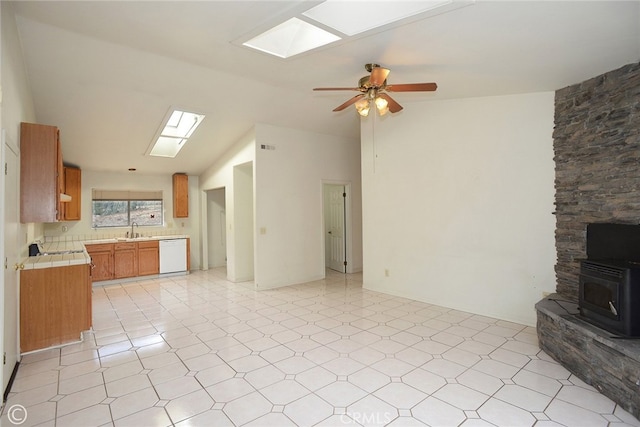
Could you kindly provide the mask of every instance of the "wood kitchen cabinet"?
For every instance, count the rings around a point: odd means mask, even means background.
[[[138,275],[141,276],[155,274],[159,274],[159,243],[156,239],[152,241],[144,241],[138,242]]]
[[[21,166],[20,179],[20,222],[25,223],[36,223],[55,222],[62,219],[60,196],[64,189],[62,155],[60,146],[59,131],[57,127],[23,122],[20,127],[20,162]]]
[[[116,243],[114,249],[114,278],[117,279],[138,276],[138,262],[137,243],[133,242],[127,242],[125,243]]]
[[[174,218],[186,218],[189,216],[188,203],[188,175],[179,173],[173,174],[173,206]]]
[[[153,239],[152,240],[128,241],[122,241],[115,243],[107,243],[85,244],[85,248],[91,257],[93,266],[92,277],[94,282],[124,278],[152,275],[160,274],[159,240]],[[190,271],[190,239],[186,238],[187,271]]]
[[[66,221],[79,221],[81,218],[81,169],[74,167],[64,166],[64,193],[71,196],[71,201],[62,203],[63,219]]]
[[[26,352],[77,341],[81,340],[81,333],[91,328],[92,321],[91,304],[91,280],[89,264],[26,270],[22,270],[20,274],[20,352]]]
[[[93,281],[97,281],[110,280],[114,278],[114,244],[87,244],[85,247],[91,258],[93,267],[92,276]]]

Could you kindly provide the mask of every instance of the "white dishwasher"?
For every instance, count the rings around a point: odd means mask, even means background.
[[[183,238],[177,238],[179,239],[159,240],[159,255],[160,263],[159,270],[160,274],[176,272],[182,272],[187,270],[186,247],[187,240]]]

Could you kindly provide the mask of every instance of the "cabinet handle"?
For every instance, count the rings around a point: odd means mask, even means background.
[[[14,268],[16,271],[19,270],[23,270],[24,268],[24,264],[20,263],[21,264],[16,263],[14,266]]]

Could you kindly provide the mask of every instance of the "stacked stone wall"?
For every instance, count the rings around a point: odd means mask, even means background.
[[[556,290],[561,295],[572,300],[578,299],[579,260],[586,257],[586,224],[596,222],[606,222],[632,224],[640,224],[640,64],[630,64],[621,68],[557,91],[555,98],[554,157],[556,168],[555,186],[557,263],[555,267],[557,282]]]

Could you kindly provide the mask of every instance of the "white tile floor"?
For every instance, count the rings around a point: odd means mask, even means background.
[[[362,289],[362,275],[343,275],[330,271],[324,280],[268,291],[254,291],[251,283],[235,284],[226,281],[223,268],[189,275],[94,287],[94,333],[87,333],[84,343],[25,355],[1,420],[3,426],[20,425],[69,426],[349,426],[372,425],[409,426],[640,426],[639,421],[557,364],[538,348],[535,329]]]

